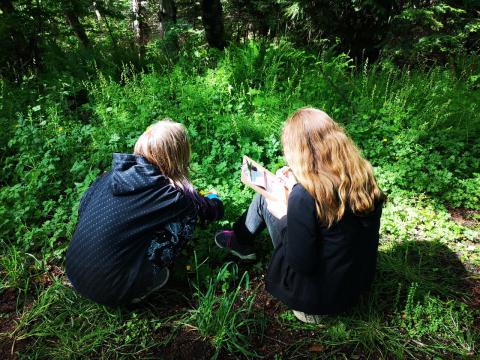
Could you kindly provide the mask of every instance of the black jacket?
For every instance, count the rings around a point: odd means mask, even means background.
[[[162,265],[172,261],[186,241],[191,238],[197,215],[204,220],[215,220],[223,215],[223,206],[219,200],[200,197],[196,192],[188,195],[171,184],[169,179],[143,157],[129,154],[113,154],[113,169],[97,179],[86,192],[81,201],[77,226],[67,253],[66,262],[67,275],[75,289],[85,296],[97,302],[109,305],[114,305],[128,302],[146,290],[152,284],[153,266]],[[159,234],[164,234],[164,228],[174,232],[171,245],[166,243],[163,235],[160,239]]]
[[[379,203],[373,212],[367,215],[359,216],[347,210],[342,219],[328,228],[318,220],[314,198],[298,183],[293,189],[289,197],[287,217],[281,220],[286,223],[282,244],[275,249],[268,271],[266,282],[266,290],[293,309],[310,314],[334,314],[346,310],[357,302],[361,293],[369,289],[374,278],[379,240],[379,230],[382,207]]]

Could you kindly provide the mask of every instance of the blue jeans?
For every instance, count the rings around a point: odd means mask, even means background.
[[[271,237],[274,248],[278,247],[281,244],[285,230],[284,224],[272,214],[269,212],[265,198],[261,195],[257,194],[250,205],[248,209],[236,222],[233,227],[238,242],[245,245],[253,245],[254,238],[263,230],[267,228]]]

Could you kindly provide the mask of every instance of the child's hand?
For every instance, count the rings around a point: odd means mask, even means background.
[[[278,219],[280,219],[287,215],[287,206],[284,202],[272,200],[265,198],[265,199],[267,203],[267,207],[268,211]]]
[[[278,177],[282,179],[289,190],[290,191],[291,191],[293,187],[297,182],[296,178],[291,170],[288,166],[285,166],[277,170],[276,175]]]
[[[220,198],[217,191],[214,189],[209,190],[208,192],[202,189],[198,192],[202,197],[213,198]]]
[[[209,199],[213,199],[215,198],[221,201],[221,199],[216,190],[215,189],[209,190],[205,197]]]

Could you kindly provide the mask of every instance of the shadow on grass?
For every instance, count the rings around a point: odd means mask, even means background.
[[[444,244],[437,241],[420,241],[407,241],[400,243],[385,244],[379,252],[377,271],[377,275],[370,298],[376,302],[377,308],[388,312],[398,307],[408,294],[409,289],[414,285],[417,300],[427,294],[439,297],[443,300],[463,300],[468,294],[468,284],[467,279],[468,273],[456,254]]]
[[[400,243],[383,243],[379,252],[377,277],[371,290],[353,310],[338,316],[324,316],[321,324],[305,324],[296,320],[291,312],[277,300],[271,298],[263,288],[261,277],[252,279],[259,289],[253,305],[256,319],[265,319],[265,324],[256,326],[259,333],[250,334],[250,350],[260,356],[270,358],[277,353],[286,358],[307,358],[314,355],[320,358],[329,358],[337,356],[352,356],[382,358],[422,358],[436,356],[467,357],[474,353],[476,340],[480,335],[473,325],[475,310],[467,305],[471,294],[467,270],[454,252],[440,242],[412,240]],[[157,353],[164,355],[172,352],[181,358],[184,350],[199,349],[206,354],[213,354],[213,346],[208,339],[200,339],[199,334],[184,328],[169,327],[167,331],[176,331],[167,346],[157,348]],[[164,299],[152,299],[155,304],[150,310],[150,315],[160,312],[154,307],[165,308],[179,300],[180,291],[174,293],[164,292],[160,296]],[[177,306],[174,312],[179,314],[196,305],[186,298],[191,294],[183,292],[183,306]],[[257,273],[259,264],[241,262],[241,272],[246,271]],[[266,236],[259,249],[266,259],[272,248]],[[321,349],[321,354],[311,353]],[[229,353],[222,350],[223,355]]]
[[[288,356],[293,357],[308,354],[313,344],[321,344],[322,354],[316,354],[321,358],[330,358],[333,354],[348,358],[352,356],[380,358],[429,358],[437,356],[451,358],[468,357],[475,353],[476,344],[480,338],[480,333],[474,326],[475,316],[479,312],[470,305],[472,289],[468,278],[469,274],[455,253],[442,243],[430,241],[408,241],[400,243],[383,243],[378,257],[377,276],[370,292],[363,297],[360,304],[347,313],[336,316],[324,316],[320,324],[304,324],[296,320],[289,310],[279,314],[278,320],[283,326],[292,329],[309,329],[314,335],[309,338],[299,338],[292,341]]]
[[[467,357],[474,353],[476,341],[480,334],[473,326],[476,310],[468,306],[471,292],[467,271],[457,255],[444,244],[432,241],[408,241],[400,243],[383,243],[378,257],[377,276],[370,293],[363,298],[360,304],[349,313],[336,317],[326,317],[327,332],[322,339],[331,346],[344,346],[352,352],[357,351],[366,356],[391,356],[399,358],[442,356],[452,357]]]

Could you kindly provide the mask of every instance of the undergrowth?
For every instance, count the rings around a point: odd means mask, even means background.
[[[283,42],[271,43],[251,42],[228,48],[224,54],[204,52],[143,73],[126,66],[120,79],[111,78],[98,69],[92,78],[80,82],[67,75],[26,79],[21,88],[0,80],[2,135],[0,139],[0,244],[0,292],[17,288],[18,298],[16,330],[0,337],[11,339],[29,339],[26,356],[40,358],[112,358],[149,356],[166,343],[151,336],[162,326],[191,326],[217,350],[252,355],[256,350],[248,347],[248,331],[262,331],[266,320],[251,311],[253,296],[239,300],[239,290],[248,287],[249,277],[263,274],[270,248],[264,244],[261,250],[262,258],[248,273],[235,273],[231,265],[220,267],[223,258],[210,240],[215,228],[227,226],[245,209],[253,194],[239,183],[241,155],[246,154],[274,169],[283,163],[279,136],[283,122],[294,109],[308,105],[321,108],[342,124],[373,165],[380,185],[389,197],[382,220],[378,279],[370,298],[351,314],[336,318],[326,317],[324,325],[313,327],[297,323],[289,312],[266,321],[293,328],[313,329],[315,336],[287,349],[293,357],[302,354],[304,344],[315,341],[325,345],[324,357],[358,353],[373,357],[470,357],[476,352],[480,335],[473,322],[479,311],[468,305],[471,301],[468,279],[475,279],[471,272],[480,264],[477,229],[454,224],[447,208],[456,207],[480,210],[480,146],[478,142],[480,91],[446,68],[420,69],[399,69],[386,61],[357,67],[347,55],[335,55],[327,50],[313,55]],[[192,144],[191,178],[198,189],[216,188],[226,205],[226,219],[197,233],[197,240],[188,250],[186,263],[194,265],[193,248],[203,266],[204,283],[196,281],[194,306],[173,319],[163,319],[161,312],[150,309],[124,311],[95,305],[75,294],[58,279],[49,287],[37,284],[49,265],[61,263],[76,223],[78,200],[96,176],[110,168],[112,152],[131,152],[136,139],[148,125],[167,116],[186,125]]]
[[[184,323],[196,329],[200,335],[210,340],[216,350],[214,357],[216,358],[222,349],[226,348],[229,352],[251,357],[256,355],[255,350],[250,347],[250,337],[262,330],[265,321],[252,311],[252,307],[255,296],[254,291],[245,297],[241,296],[250,290],[249,274],[245,272],[238,278],[238,268],[235,264],[227,263],[218,270],[216,276],[208,279],[204,291],[202,288],[198,270],[199,265],[195,263],[197,277],[194,296],[198,303],[196,308],[190,311],[184,319]],[[238,280],[237,285],[231,290],[231,280]]]

